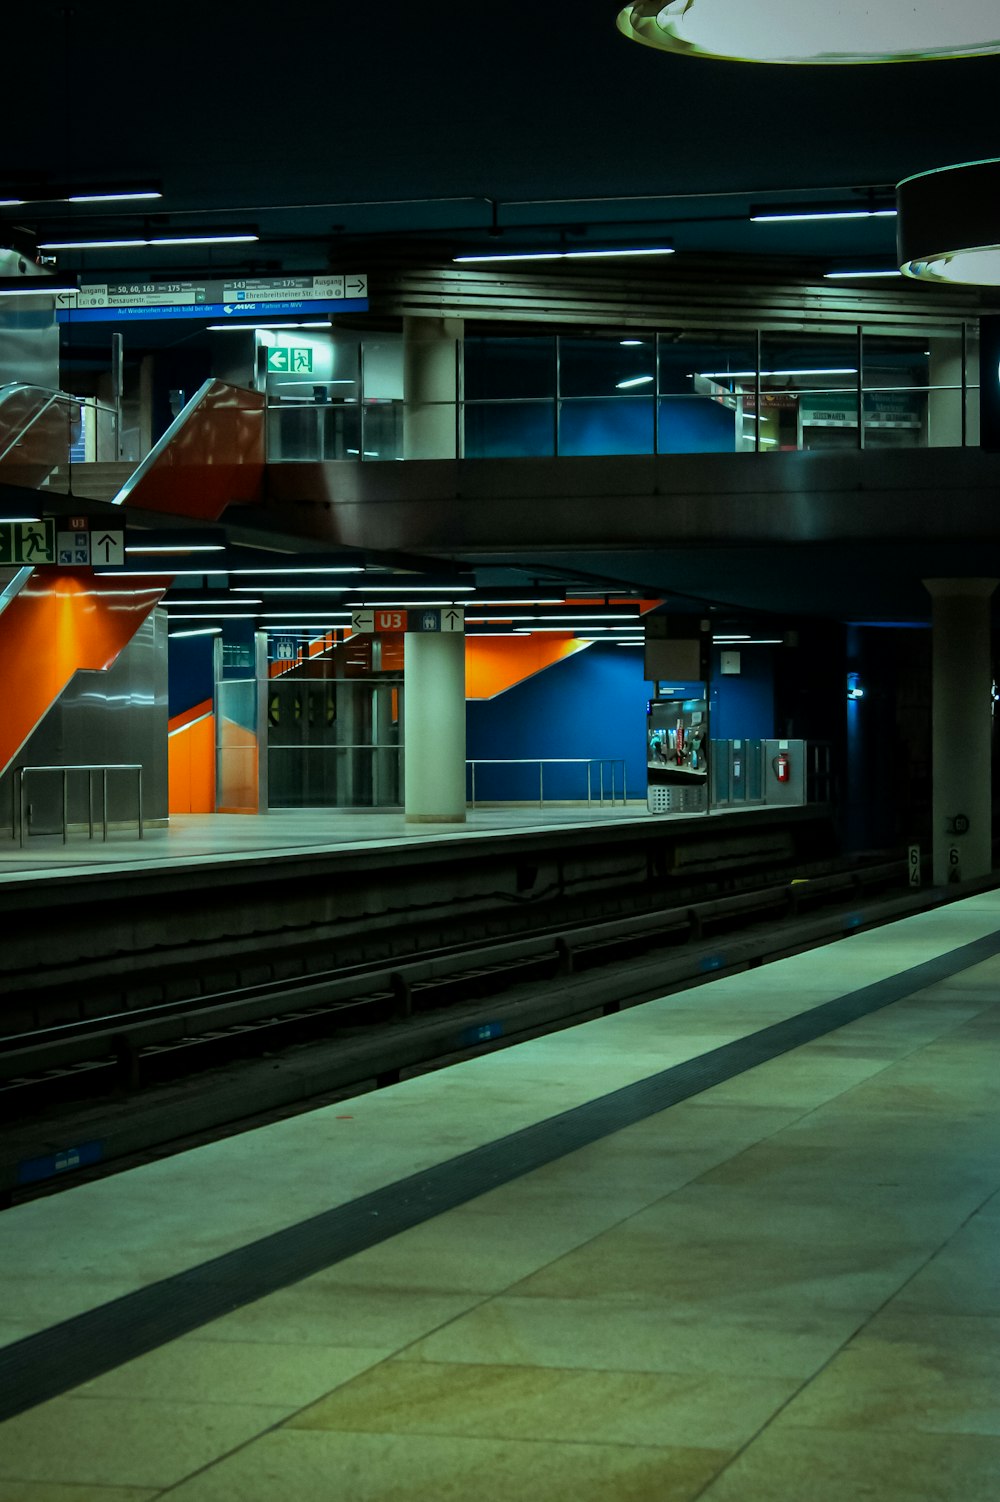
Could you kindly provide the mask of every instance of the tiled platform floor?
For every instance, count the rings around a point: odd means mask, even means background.
[[[1000,1493],[1000,1107],[1000,956],[977,964],[859,1020],[199,1328],[0,1425],[0,1502],[133,1502],[168,1495],[180,1502],[388,1502],[397,1499],[707,1502],[995,1502]],[[1,1335],[8,1342],[558,1112],[998,930],[1000,895],[991,892],[770,965],[12,1210],[0,1216]]]

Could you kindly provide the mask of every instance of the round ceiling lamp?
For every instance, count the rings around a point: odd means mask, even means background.
[[[918,61],[990,55],[1000,52],[1000,8],[994,0],[899,0],[889,5],[880,0],[791,0],[636,0],[620,11],[616,23],[625,36],[658,49],[688,56],[763,63],[830,65]]]
[[[987,160],[924,172],[903,180],[897,187],[897,236],[899,265],[904,274],[919,280],[967,285],[1000,285],[1000,160]]]

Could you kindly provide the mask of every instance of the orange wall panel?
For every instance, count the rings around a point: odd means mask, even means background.
[[[553,633],[543,635],[477,638],[468,636],[466,643],[466,699],[491,699],[527,678],[584,649],[586,644],[577,640],[569,633],[564,636]]]
[[[209,712],[194,720],[179,716],[185,723],[171,730],[168,741],[169,814],[188,813],[211,813],[215,811],[215,717]]]

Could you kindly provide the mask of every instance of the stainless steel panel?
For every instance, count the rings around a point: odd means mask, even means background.
[[[168,766],[167,623],[165,613],[155,609],[108,670],[77,672],[19,753],[14,766],[141,763],[143,769],[142,793],[145,823],[165,822],[168,815]],[[54,775],[44,778],[35,776],[30,783],[32,832],[58,832],[61,825],[61,780]],[[110,824],[127,824],[134,830],[136,811],[135,778],[122,775],[109,779],[107,812]],[[71,778],[69,801],[69,823],[77,828],[88,823],[89,812],[86,776]],[[13,779],[11,769],[0,780],[0,832],[10,817]],[[96,779],[95,817],[102,818],[100,778]]]

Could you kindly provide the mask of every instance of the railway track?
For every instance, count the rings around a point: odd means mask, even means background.
[[[602,921],[545,924],[517,936],[454,944],[387,963],[346,965],[294,977],[258,979],[208,992],[192,984],[188,995],[162,995],[153,1002],[16,1030],[0,1038],[0,1115],[5,1122],[0,1160],[0,1195],[9,1203],[34,1185],[69,1176],[86,1159],[113,1165],[140,1151],[309,1102],[320,1096],[391,1083],[400,1077],[651,998],[844,936],[949,899],[959,891],[904,890],[904,862],[895,860],[793,881],[774,881],[751,890]],[[258,975],[260,960],[250,955],[246,969]],[[148,992],[146,978],[139,975],[135,993]]]

